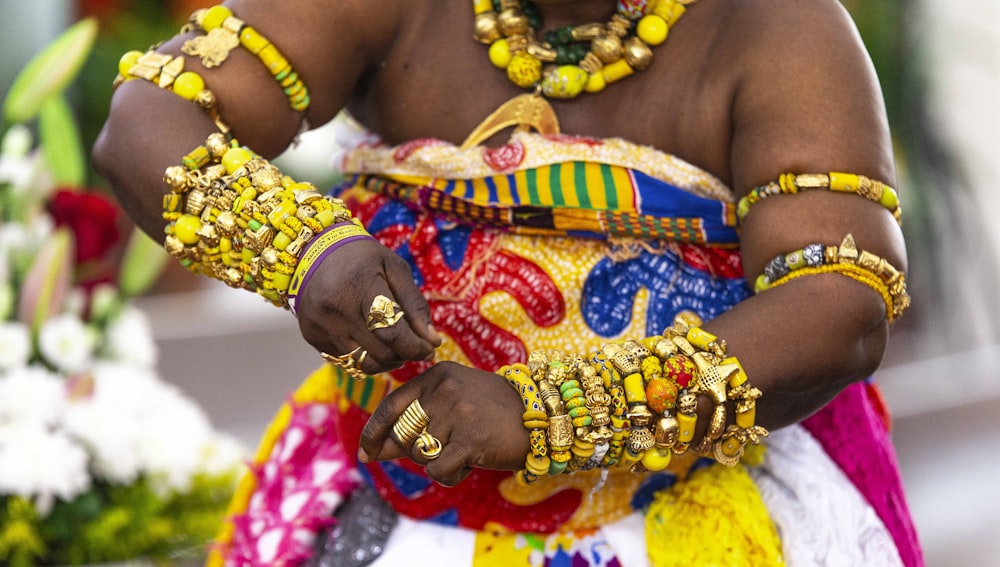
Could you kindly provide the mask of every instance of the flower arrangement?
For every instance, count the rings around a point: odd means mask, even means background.
[[[235,485],[244,451],[235,440],[214,430],[203,411],[175,387],[161,380],[155,371],[156,351],[147,319],[129,300],[152,284],[163,265],[164,253],[149,239],[135,231],[121,255],[119,212],[115,205],[101,194],[84,190],[86,164],[74,118],[62,94],[86,57],[96,31],[95,22],[82,20],[27,64],[4,102],[5,129],[0,147],[0,564],[15,566],[112,562],[136,559],[163,560],[200,556],[218,526]]]

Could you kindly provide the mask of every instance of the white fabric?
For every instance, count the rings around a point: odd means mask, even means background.
[[[786,564],[790,567],[823,566],[835,567],[848,566],[855,567],[866,566],[889,567],[903,565],[891,535],[873,509],[812,436],[802,426],[793,426],[771,433],[766,442],[767,448],[764,465],[748,469],[770,513],[781,538]]]
[[[370,567],[430,567],[470,565],[474,556],[475,532],[467,529],[436,524],[429,522],[418,522],[403,516],[399,516],[398,522],[385,546],[385,552]]]

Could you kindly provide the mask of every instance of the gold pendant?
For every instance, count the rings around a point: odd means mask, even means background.
[[[240,45],[239,40],[237,36],[231,32],[220,28],[212,29],[207,35],[194,38],[185,42],[182,47],[182,51],[186,54],[200,57],[204,67],[211,68],[220,65],[227,59],[231,51]]]

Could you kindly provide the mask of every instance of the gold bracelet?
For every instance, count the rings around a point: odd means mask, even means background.
[[[861,175],[838,172],[831,172],[827,174],[798,174],[786,173],[781,175],[778,180],[752,189],[737,202],[737,215],[741,223],[745,219],[753,205],[768,197],[781,194],[796,194],[801,191],[810,190],[826,190],[845,193],[854,193],[879,204],[889,210],[897,222],[901,224],[901,209],[897,192],[889,185]]]

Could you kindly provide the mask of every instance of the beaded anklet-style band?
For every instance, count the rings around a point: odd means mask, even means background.
[[[691,312],[683,312],[663,334],[637,341],[611,342],[586,358],[537,351],[530,354],[527,364],[506,365],[497,371],[523,397],[525,427],[529,430],[531,451],[517,479],[528,484],[543,475],[555,475],[599,467],[619,466],[632,470],[662,471],[669,465],[672,455],[691,451],[698,455],[711,457],[727,467],[737,465],[748,443],[758,444],[769,432],[755,424],[758,389],[751,386],[738,359],[726,355],[726,343],[700,328],[701,320]],[[706,435],[692,447],[697,420],[698,396],[708,396],[714,407]],[[732,401],[736,423],[728,423],[727,404]]]
[[[220,133],[209,135],[205,143],[185,156],[180,166],[171,166],[165,171],[164,181],[172,191],[163,198],[163,218],[167,221],[165,245],[168,252],[190,270],[222,281],[231,286],[254,291],[275,305],[289,308],[287,293],[304,250],[329,227],[349,223],[352,229],[338,233],[343,239],[359,236],[371,238],[340,200],[321,195],[312,184],[296,182],[267,161]],[[328,247],[339,241],[326,239],[323,244]],[[302,287],[299,280],[295,291]]]
[[[880,204],[891,212],[896,221],[901,223],[901,209],[896,191],[891,187],[881,182],[860,175],[836,172],[827,174],[798,174],[786,173],[781,175],[778,180],[752,189],[749,193],[737,202],[737,216],[741,222],[745,219],[753,205],[766,198],[780,194],[796,194],[801,191],[810,190],[828,190],[836,192],[853,193]]]
[[[764,271],[755,281],[755,292],[760,292],[788,282],[799,277],[824,273],[839,273],[867,285],[880,294],[886,304],[887,320],[892,323],[910,306],[910,298],[906,290],[905,275],[894,267],[886,260],[869,252],[857,249],[853,235],[847,234],[839,246],[826,246],[816,243],[787,254],[776,256],[765,266]]]
[[[203,65],[209,68],[220,65],[227,59],[230,52],[237,47],[242,46],[261,61],[280,86],[288,99],[290,107],[295,111],[304,112],[310,104],[308,89],[288,61],[273,43],[244,21],[235,17],[229,9],[220,5],[209,8],[195,11],[189,19],[190,26],[203,30],[206,34],[187,41],[182,47],[182,51],[189,55],[200,57]]]
[[[141,79],[148,81],[181,97],[194,103],[206,112],[216,125],[220,132],[228,135],[230,128],[221,120],[216,107],[216,98],[212,91],[206,88],[203,78],[193,71],[184,71],[185,59],[150,50],[145,53],[138,51],[130,51],[124,54],[119,61],[118,67],[119,73],[114,80],[113,89],[128,80]]]

